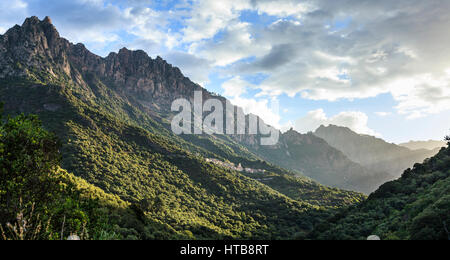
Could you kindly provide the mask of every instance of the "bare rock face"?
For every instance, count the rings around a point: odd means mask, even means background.
[[[60,70],[64,71],[69,66],[67,56],[65,52],[70,46],[69,42],[61,38],[48,17],[41,22],[36,16],[26,19],[22,26],[17,25],[10,29],[2,36],[0,36],[0,78],[13,77],[22,77],[29,74],[29,70],[45,68],[51,74],[55,74],[55,70]]]
[[[192,82],[182,74],[178,68],[174,67],[161,58],[152,59],[143,51],[133,51],[123,48],[117,53],[112,53],[105,58],[96,55],[87,50],[83,44],[74,45],[61,37],[48,16],[42,22],[36,17],[26,18],[22,26],[17,25],[0,37],[0,78],[17,77],[24,77],[31,75],[33,70],[40,71],[45,70],[48,76],[56,79],[67,76],[75,83],[85,88],[89,88],[89,79],[92,74],[104,84],[114,89],[131,100],[139,103],[146,108],[157,102],[158,106],[152,106],[151,109],[159,108],[168,111],[173,100],[182,97],[193,97],[194,90],[203,90],[200,86]]]
[[[109,56],[102,60],[102,64],[97,71],[106,79],[113,79],[117,90],[130,98],[136,100],[145,107],[150,105],[151,102],[158,104],[158,108],[169,111],[171,103],[178,98],[192,98],[194,95],[194,91],[204,90],[198,85],[192,82],[182,74],[178,68],[174,67],[161,58],[151,59],[144,51],[133,51],[123,48],[117,54],[112,52]],[[205,91],[204,95],[210,95]],[[205,96],[206,100],[211,96]]]

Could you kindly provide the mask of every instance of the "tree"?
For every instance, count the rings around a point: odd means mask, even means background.
[[[59,194],[59,188],[58,179],[54,177],[60,162],[59,148],[60,146],[56,136],[46,131],[41,127],[41,123],[36,116],[30,116],[20,115],[0,122],[0,223],[14,222],[17,218],[17,214],[21,213],[25,218],[32,214],[31,209],[44,212]],[[28,212],[22,212],[27,208],[31,210]]]

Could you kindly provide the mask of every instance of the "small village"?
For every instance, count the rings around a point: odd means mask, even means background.
[[[252,173],[252,174],[259,173],[265,173],[266,171],[262,169],[257,169],[247,168],[241,167],[243,166],[239,163],[236,167],[236,165],[230,162],[224,162],[217,159],[209,158],[207,158],[206,161],[212,163],[213,163],[222,167],[233,170],[241,172]]]

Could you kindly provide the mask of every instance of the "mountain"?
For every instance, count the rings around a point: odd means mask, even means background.
[[[5,77],[28,75],[38,81],[43,79],[57,85],[77,85],[70,89],[76,97],[84,100],[95,100],[96,106],[107,111],[117,118],[144,128],[153,132],[157,131],[170,139],[174,138],[170,131],[170,122],[174,115],[170,110],[172,101],[178,98],[186,98],[192,100],[194,91],[202,91],[204,100],[211,98],[219,99],[222,103],[226,103],[226,99],[208,92],[182,75],[181,71],[177,68],[173,67],[161,58],[151,59],[142,51],[131,51],[124,48],[117,53],[112,53],[105,58],[97,56],[88,51],[82,44],[73,45],[66,40],[60,38],[58,33],[48,19],[40,22],[37,18],[27,19],[22,27],[16,25],[3,37],[5,42],[4,46],[10,46],[11,50],[3,54],[3,73]],[[212,157],[223,160],[228,160],[236,164],[241,163],[252,167],[255,161],[268,158],[260,153],[258,136],[250,135],[236,135],[232,136],[218,135],[181,135],[184,141],[177,138],[180,146],[193,153],[198,153],[208,158]],[[41,107],[25,109],[27,101],[17,107],[20,112],[25,111],[44,110],[53,113],[62,107],[51,97],[47,97],[47,101]],[[306,152],[297,155],[305,158],[297,158],[303,164],[288,169],[314,169],[318,168],[314,161],[307,159],[315,156]],[[329,167],[327,174],[336,175],[333,179],[339,179],[341,175],[350,175],[347,169],[339,168],[333,169]],[[30,42],[35,53],[24,56],[30,49],[30,45],[22,46],[15,46],[19,42]],[[302,173],[316,180],[323,180],[316,171]],[[326,161],[322,164],[334,165],[346,165],[347,162]],[[350,187],[327,181],[323,182],[336,187],[346,188]],[[287,153],[282,148],[277,156],[282,156]],[[272,161],[278,165],[285,166],[277,161]],[[354,190],[360,191],[368,189],[355,188]],[[317,140],[322,147],[326,144]],[[321,157],[325,160],[334,157]],[[49,119],[56,120],[51,115]],[[15,94],[20,99],[20,94]],[[22,37],[28,40],[18,39]]]
[[[16,115],[21,113],[38,115],[46,129],[55,133],[61,142],[62,168],[108,195],[115,197],[127,204],[138,217],[118,223],[115,232],[123,238],[153,239],[181,238],[190,239],[288,239],[312,229],[313,225],[329,214],[329,210],[357,203],[365,198],[363,194],[326,187],[268,162],[244,143],[255,143],[254,136],[244,136],[245,142],[235,141],[237,137],[197,135],[176,136],[170,130],[170,120],[174,115],[169,111],[172,100],[181,97],[191,97],[195,90],[203,91],[204,99],[215,96],[183,76],[180,70],[170,65],[161,58],[151,59],[145,52],[122,49],[103,58],[91,53],[81,44],[74,45],[61,37],[49,18],[40,21],[36,16],[25,20],[22,26],[16,25],[0,37],[0,102],[4,102],[6,113]],[[245,167],[265,170],[264,175],[246,174],[208,162],[207,158],[241,164]]]
[[[275,146],[257,146],[256,153],[260,155],[267,161],[301,173],[325,185],[342,188],[343,189],[359,191],[368,194],[373,191],[381,185],[386,177],[383,174],[368,170],[359,164],[352,161],[342,152],[332,147],[324,140],[312,134],[301,134],[292,129],[281,135],[279,143]]]
[[[365,201],[359,205],[341,211],[331,218],[316,226],[314,231],[309,235],[309,239],[337,239],[341,240],[356,239],[364,240],[371,235],[377,235],[383,240],[450,240],[450,147],[442,149],[437,155],[427,160],[422,164],[417,164],[411,169],[406,170],[400,179],[384,184]]]
[[[434,150],[438,149],[440,150],[441,148],[446,146],[446,144],[444,141],[440,141],[430,140],[428,141],[411,141],[407,143],[406,143],[399,144],[399,146],[405,147],[411,150],[423,150],[421,149],[430,150]]]
[[[331,125],[327,127],[323,126],[318,128],[314,134],[319,137],[324,139],[330,145],[341,151],[353,161],[360,164],[366,168],[373,171],[386,173],[380,181],[384,182],[393,180],[399,177],[404,170],[411,167],[416,163],[421,163],[425,159],[433,156],[439,151],[420,150],[414,151],[407,148],[386,142],[382,139],[371,136],[357,134],[348,128]]]

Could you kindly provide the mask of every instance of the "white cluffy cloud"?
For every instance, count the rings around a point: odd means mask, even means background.
[[[222,75],[245,78],[256,74],[266,74],[265,80],[253,87],[260,90],[260,95],[277,96],[283,94],[314,100],[334,101],[377,97],[382,94],[390,94],[397,104],[393,108],[405,118],[414,119],[450,111],[450,35],[447,30],[450,26],[450,0],[379,0],[375,1],[349,0],[232,0],[221,1],[201,0],[184,1],[110,0],[75,0],[71,1],[49,0],[13,0],[0,2],[0,33],[20,22],[27,16],[37,15],[41,18],[49,14],[63,36],[74,42],[83,42],[97,53],[105,55],[124,46],[134,49],[143,49],[153,56],[158,55],[166,57],[194,80],[201,83],[207,83],[209,73],[219,71]],[[170,8],[155,8],[158,4],[170,6]]]
[[[238,76],[227,81],[222,84],[222,88],[224,89],[224,96],[229,97],[239,97],[247,92],[247,88],[251,85],[240,77]]]
[[[270,99],[264,98],[260,99],[243,97],[243,95],[247,93],[247,89],[255,86],[250,84],[239,77],[234,77],[227,81],[222,84],[222,88],[224,89],[224,96],[228,98],[232,104],[242,108],[245,114],[253,114],[259,116],[267,124],[277,128],[281,128],[280,121],[281,119],[279,111],[280,110],[278,101],[275,97]]]
[[[245,30],[252,32],[252,46],[260,51],[248,51],[245,58],[254,57],[251,62],[236,63],[230,69],[230,73],[242,75],[260,73],[269,75],[258,87],[266,94],[275,96],[283,93],[293,96],[300,94],[304,99],[332,101],[346,99],[356,99],[376,97],[381,94],[390,94],[398,104],[394,107],[398,113],[412,119],[440,113],[450,110],[450,79],[446,73],[450,65],[450,34],[446,33],[450,25],[450,1],[438,0],[423,1],[417,0],[397,0],[363,1],[357,0],[335,1],[317,0],[315,1],[301,1],[310,4],[299,18],[294,16],[287,19],[281,19],[263,28],[254,26]],[[275,3],[275,1],[255,1],[256,2]],[[209,46],[209,52],[213,52],[213,47]]]
[[[376,115],[380,117],[386,117],[392,115],[392,113],[390,112],[375,112]]]
[[[305,133],[310,131],[314,131],[322,125],[328,126],[329,125],[335,125],[349,128],[355,132],[361,134],[365,134],[375,136],[381,136],[381,135],[368,127],[368,117],[365,113],[352,111],[342,112],[332,117],[328,117],[322,108],[317,110],[311,111],[304,117],[300,118],[295,122],[294,127],[298,132]]]
[[[219,1],[199,0],[194,2],[194,3],[189,14],[190,18],[186,22],[187,26],[183,31],[183,41],[188,42],[195,42],[212,38],[221,30],[227,27],[231,21],[238,19],[241,11],[250,8],[249,1]]]
[[[253,1],[254,7],[259,13],[263,13],[274,16],[283,17],[295,16],[297,19],[302,18],[302,15],[313,9],[312,5],[302,1],[288,0],[269,1],[265,0],[260,0],[258,1]]]

